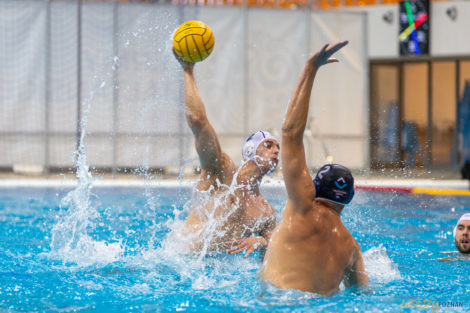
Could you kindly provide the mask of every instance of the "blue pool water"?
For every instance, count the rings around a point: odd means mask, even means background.
[[[470,198],[384,193],[358,192],[351,205],[347,206],[342,217],[346,226],[357,239],[363,251],[367,270],[371,278],[371,285],[364,290],[345,289],[328,298],[291,290],[279,290],[259,282],[256,275],[261,263],[258,254],[245,259],[240,255],[190,255],[179,253],[178,247],[165,239],[186,216],[183,207],[191,197],[191,190],[187,187],[120,188],[96,187],[92,189],[88,207],[78,215],[71,215],[70,202],[62,201],[70,189],[58,188],[1,187],[0,192],[0,311],[46,312],[116,312],[120,311],[145,312],[417,312],[422,310],[401,307],[403,301],[424,300],[461,303],[465,306],[458,308],[441,307],[439,312],[470,312],[470,260],[458,258],[457,253],[444,253],[455,251],[451,231],[458,217],[464,212],[470,212]],[[282,188],[264,191],[280,216],[284,201]],[[429,307],[423,312],[432,312]]]

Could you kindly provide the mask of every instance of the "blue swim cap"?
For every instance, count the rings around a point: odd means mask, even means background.
[[[354,195],[354,179],[349,169],[341,165],[335,164],[325,164],[318,172],[314,180],[314,183],[316,191],[316,198],[323,199],[344,205],[349,203],[352,199]]]

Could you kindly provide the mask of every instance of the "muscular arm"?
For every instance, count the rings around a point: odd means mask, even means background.
[[[349,42],[345,41],[336,44],[330,47],[326,45],[318,52],[309,58],[298,80],[290,100],[282,128],[282,141],[283,147],[281,151],[282,155],[282,160],[283,174],[289,199],[292,203],[293,208],[303,213],[307,211],[311,206],[311,202],[315,197],[315,189],[306,162],[304,145],[303,144],[303,135],[307,121],[310,97],[315,76],[318,70],[323,65],[338,61],[334,58],[330,58],[333,54],[346,45]]]
[[[357,244],[355,254],[356,252],[356,259],[352,266],[348,270],[344,278],[344,283],[346,288],[355,285],[359,287],[365,287],[369,282],[369,278],[365,269],[361,251],[360,247]]]
[[[188,124],[192,131],[195,137],[196,148],[200,161],[202,169],[215,174],[220,174],[223,166],[223,154],[216,133],[207,118],[205,108],[197,88],[194,77],[193,68],[193,64],[189,63],[184,63],[180,60],[183,66],[183,73],[185,88],[186,117]]]
[[[284,122],[282,128],[282,151],[281,149],[282,170],[289,199],[294,202],[293,207],[303,211],[307,210],[312,200],[315,196],[315,190],[308,169],[306,162],[305,153],[303,142],[303,136],[307,120],[311,90],[313,85],[314,78],[318,68],[312,65],[310,59],[305,66],[303,71],[298,80],[297,84],[291,97]]]

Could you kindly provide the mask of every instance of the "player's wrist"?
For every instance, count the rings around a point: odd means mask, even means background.
[[[322,65],[318,64],[318,60],[308,60],[306,64],[306,68],[307,72],[313,74],[317,72],[317,71],[321,66]]]
[[[182,67],[184,72],[185,72],[191,75],[193,74],[193,66],[191,65],[183,65]]]
[[[259,238],[258,242],[259,242],[261,246],[266,247],[268,245],[268,241],[262,236],[258,236],[258,240]]]

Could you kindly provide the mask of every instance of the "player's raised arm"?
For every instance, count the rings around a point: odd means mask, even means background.
[[[201,164],[201,168],[213,172],[218,171],[222,160],[222,151],[215,131],[207,118],[205,108],[197,88],[194,77],[192,63],[190,68],[184,71],[184,78],[186,89],[185,97],[186,107],[186,115],[187,121],[195,137],[196,151],[197,149]]]
[[[196,148],[200,161],[202,169],[212,173],[220,173],[222,162],[222,151],[215,131],[209,121],[207,117],[204,105],[198,91],[194,76],[194,64],[185,61],[175,54],[175,56],[182,66],[185,86],[185,93],[186,115],[188,124],[194,135]]]
[[[200,62],[209,56],[213,49],[215,41],[212,31],[209,26],[202,22],[193,20],[194,21],[188,21],[180,25],[173,35],[173,51],[176,58],[182,66],[185,86],[185,94],[186,114],[187,122],[195,137],[196,148],[201,164],[201,169],[215,174],[220,176],[223,166],[223,154],[216,134],[212,126],[207,119],[205,108],[196,85],[193,69],[194,69],[194,62]]]
[[[307,211],[311,206],[311,202],[315,197],[315,189],[306,163],[305,152],[303,142],[303,136],[307,121],[310,97],[314,79],[318,69],[323,65],[331,63],[338,62],[338,60],[330,57],[336,52],[347,44],[347,41],[342,41],[331,46],[325,45],[320,51],[309,57],[293,91],[288,107],[282,129],[282,138],[283,148],[281,152],[282,158],[283,173],[289,200],[294,202],[293,206],[296,210]]]

